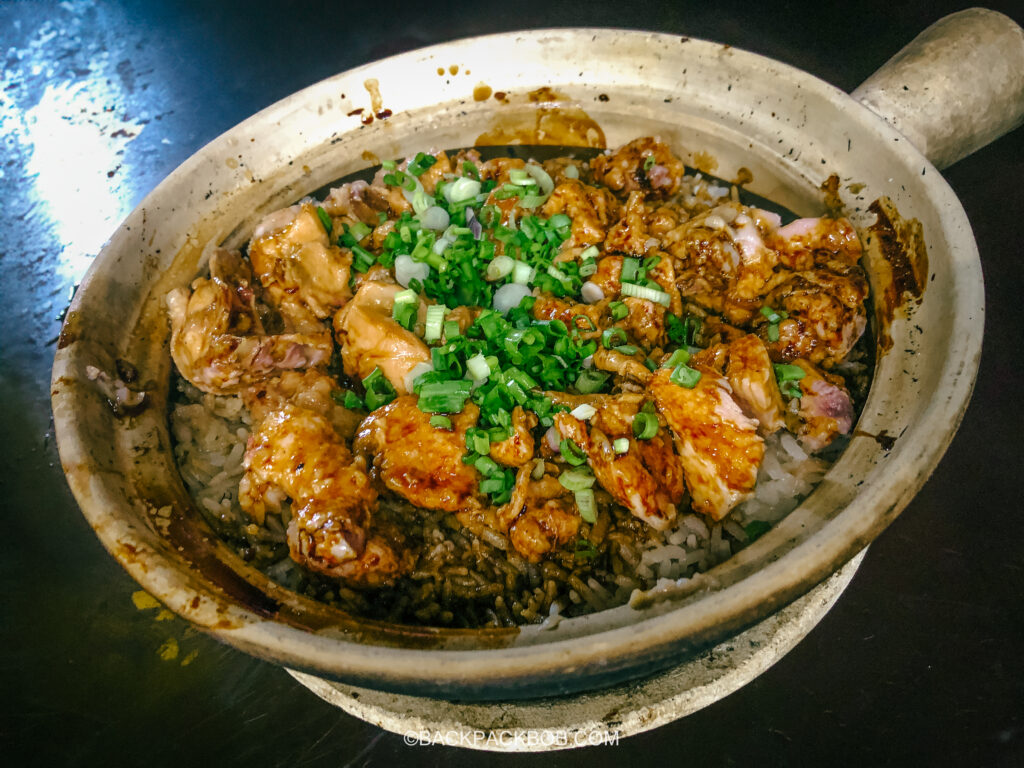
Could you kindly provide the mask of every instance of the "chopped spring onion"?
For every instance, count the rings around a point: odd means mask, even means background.
[[[521,185],[533,184],[533,179],[529,173],[524,169],[513,169],[509,171],[509,180],[512,184]]]
[[[635,345],[629,344],[622,344],[614,347],[613,350],[622,354],[630,356],[637,354],[638,349]]]
[[[320,206],[316,206],[316,210],[318,217],[328,236],[331,234],[333,225],[331,217],[324,208]]]
[[[414,194],[412,202],[413,211],[418,215],[423,214],[426,210],[430,208],[432,203],[432,198],[428,196],[424,190],[417,190]]]
[[[617,321],[623,319],[629,315],[629,308],[621,301],[612,301],[609,305],[613,319]]]
[[[384,170],[393,171],[397,168],[396,162],[392,160],[386,160],[381,163],[381,166]]]
[[[623,454],[628,452],[629,448],[629,439],[625,437],[617,438],[613,441],[613,449],[616,454]]]
[[[364,273],[370,269],[376,261],[376,256],[368,251],[357,245],[352,245],[351,250],[353,255],[352,268],[359,272]]]
[[[632,430],[635,438],[645,440],[654,437],[658,432],[659,427],[657,417],[652,413],[638,412],[632,422]]]
[[[588,403],[583,403],[571,411],[570,415],[577,419],[585,421],[593,417],[596,413],[596,408]]]
[[[677,385],[690,389],[694,388],[701,378],[701,372],[686,365],[678,365],[672,372],[670,376],[670,380]]]
[[[419,279],[421,282],[429,277],[430,268],[427,263],[414,261],[411,255],[405,254],[400,254],[395,258],[394,267],[395,277],[398,283],[404,287],[408,288],[413,279]]]
[[[416,292],[410,289],[406,289],[395,294],[392,312],[392,318],[406,329],[411,328],[417,313],[419,298]]]
[[[372,232],[372,228],[360,221],[357,222],[347,227],[347,231],[357,243],[361,241]]]
[[[494,281],[502,279],[511,273],[518,262],[506,255],[499,255],[492,260],[488,266],[486,271],[485,276],[488,281]]]
[[[803,379],[806,375],[805,371],[798,366],[785,364],[774,364],[773,368],[782,393],[792,399],[797,398],[801,398],[803,394],[798,382]]]
[[[598,392],[605,384],[610,376],[607,372],[585,369],[580,374],[575,383],[576,389],[583,394],[590,394]]]
[[[645,286],[637,285],[631,283],[623,282],[621,288],[622,295],[645,299],[661,304],[666,307],[670,304],[671,298],[668,293]]]
[[[593,304],[605,299],[604,290],[597,284],[589,281],[582,283],[580,294],[585,303]],[[580,270],[581,277],[583,275],[583,266]]]
[[[455,204],[475,198],[481,192],[481,182],[475,179],[464,177],[457,179],[443,188],[442,193],[449,203]]]
[[[525,262],[517,261],[514,266],[512,275],[513,283],[525,285],[531,283],[536,276],[536,269]]]
[[[463,170],[463,176],[479,180],[479,171],[475,163],[468,161],[464,161],[462,166]]]
[[[579,171],[577,167],[572,164],[568,164],[565,168],[563,172],[566,177],[572,179],[579,179]]]
[[[623,260],[620,277],[621,283],[632,283],[637,279],[641,263],[639,259],[626,256]]]
[[[778,324],[773,323],[768,326],[767,335],[770,342],[775,342],[779,341],[780,335],[779,328]]]
[[[783,310],[775,310],[767,306],[762,306],[759,311],[770,323],[776,324],[783,320],[788,318],[788,313]]]
[[[461,336],[461,330],[458,322],[453,320],[448,320],[444,322],[443,329],[444,333],[443,334],[446,341],[450,341]]]
[[[437,414],[436,414],[430,417],[429,423],[432,427],[450,430],[452,427],[452,423],[449,417]]]
[[[579,268],[579,273],[580,277],[589,277],[597,272],[597,263],[592,259],[584,259]]]
[[[506,314],[512,309],[519,306],[523,298],[528,297],[531,293],[531,289],[526,285],[515,283],[509,283],[495,291],[493,299],[493,308],[502,314]]]
[[[419,213],[419,220],[424,228],[435,231],[443,231],[450,225],[450,217],[447,211],[440,207],[435,205],[431,205]]]
[[[531,473],[531,478],[534,480],[538,480],[542,479],[545,473],[545,462],[541,459],[535,459],[534,467]]]
[[[596,245],[591,245],[583,250],[580,254],[580,260],[583,261],[595,259],[599,254],[599,250]]]
[[[347,408],[351,410],[360,409],[364,409],[366,405],[363,399],[351,391],[347,391],[344,400],[342,404]]]
[[[461,412],[471,392],[471,382],[464,379],[425,383],[421,388],[417,405],[421,411],[432,413],[456,413]]]
[[[366,391],[365,402],[367,409],[372,411],[392,401],[397,394],[389,381],[384,375],[378,366],[362,382]]]
[[[589,470],[583,469],[573,469],[562,473],[558,479],[560,484],[568,490],[572,491],[583,490],[591,488],[595,481],[595,477]]]
[[[650,170],[656,162],[654,155],[648,155],[645,159],[643,165],[643,169],[645,172]]]
[[[612,327],[602,332],[602,344],[605,348],[610,349],[619,344],[623,344],[628,340],[625,332],[622,328],[616,327]]]
[[[425,329],[424,340],[429,343],[439,340],[442,334],[442,329],[447,309],[443,304],[428,305],[426,316],[426,325]]]
[[[572,466],[580,466],[586,462],[586,455],[578,445],[570,438],[566,438],[560,441],[560,453],[563,459]]]
[[[685,349],[681,348],[674,351],[667,360],[663,363],[661,367],[666,368],[673,368],[678,365],[686,365],[690,359],[690,353]]]
[[[575,492],[575,499],[580,516],[584,521],[592,524],[596,522],[596,504],[593,489],[589,489],[580,490]]]
[[[467,369],[476,382],[481,382],[486,381],[490,374],[490,368],[484,355],[479,353],[467,360]]]

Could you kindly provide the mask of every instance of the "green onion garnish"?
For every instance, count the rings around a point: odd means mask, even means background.
[[[420,391],[417,405],[421,411],[432,413],[456,413],[461,412],[471,391],[471,382],[463,379],[451,380],[424,384]]]
[[[570,438],[564,438],[560,444],[560,453],[563,459],[572,466],[579,466],[585,463],[587,458],[586,455],[578,445]]]
[[[598,392],[605,384],[610,376],[607,372],[585,369],[579,375],[575,383],[576,389],[583,394],[592,394]]]
[[[430,418],[429,422],[432,427],[449,430],[453,427],[450,418],[439,414],[435,414]]]
[[[427,307],[424,341],[430,343],[440,340],[442,333],[442,328],[447,309],[443,304],[435,304]]]
[[[641,263],[639,259],[630,257],[623,258],[620,280],[621,283],[631,283],[636,280],[639,272]]]
[[[688,363],[690,359],[690,353],[685,349],[680,348],[674,351],[667,360],[663,363],[661,367],[668,368],[673,368],[679,365],[684,365]]]
[[[329,237],[332,231],[333,223],[331,217],[322,206],[316,206],[316,211],[319,219],[325,230]]]
[[[623,319],[629,315],[629,310],[627,305],[621,301],[612,301],[609,305],[613,319],[617,321]]]
[[[672,372],[670,376],[670,380],[677,385],[690,389],[694,388],[701,378],[701,372],[686,365],[678,365]]]
[[[630,356],[635,355],[639,349],[635,345],[629,344],[622,344],[614,347],[613,350],[622,354]]]
[[[592,524],[596,522],[596,504],[593,489],[587,489],[575,491],[575,499],[580,516],[584,521]]]
[[[351,250],[353,255],[352,268],[358,272],[364,273],[370,269],[376,261],[376,256],[358,245],[352,245]]]
[[[490,368],[484,355],[478,354],[468,359],[466,364],[468,371],[477,382],[482,382],[486,381],[490,374]]]
[[[672,300],[668,293],[646,286],[623,282],[621,286],[622,295],[645,299],[661,304],[667,308]]]
[[[574,551],[575,558],[583,560],[589,560],[597,557],[599,553],[595,546],[587,540],[581,538],[576,541]]]
[[[568,490],[573,491],[583,490],[591,488],[595,481],[595,477],[589,470],[583,469],[573,469],[562,473],[558,479],[560,484]]]
[[[617,327],[613,327],[603,331],[601,339],[603,345],[606,349],[610,349],[619,344],[623,344],[628,340],[624,329]]]
[[[636,414],[632,422],[632,430],[635,438],[645,440],[654,437],[658,432],[659,427],[657,418],[654,414],[641,412]]]
[[[768,326],[767,335],[770,342],[778,342],[780,337],[779,326],[773,323]]]
[[[617,438],[613,441],[613,449],[616,454],[624,454],[628,452],[629,448],[629,439],[625,437]]]
[[[390,382],[384,376],[380,368],[376,367],[362,382],[366,391],[365,402],[367,409],[372,411],[392,401],[397,395]]]
[[[645,159],[643,165],[643,170],[646,172],[652,168],[656,161],[654,155],[648,155]]]

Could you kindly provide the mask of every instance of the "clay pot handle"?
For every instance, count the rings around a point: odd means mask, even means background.
[[[995,11],[973,8],[946,16],[926,29],[852,92],[852,96],[884,119],[902,133],[940,169],[949,166],[1024,123],[1024,30],[1008,17]]]

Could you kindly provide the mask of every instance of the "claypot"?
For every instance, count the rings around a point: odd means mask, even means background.
[[[70,309],[54,364],[52,405],[62,464],[79,505],[104,544],[138,582],[175,612],[233,646],[289,667],[378,690],[466,699],[507,699],[581,691],[648,674],[778,611],[840,568],[888,525],[927,479],[954,434],[970,396],[981,349],[984,289],[975,242],[960,204],[937,170],[1020,123],[1024,112],[1024,32],[1001,14],[974,10],[941,20],[850,96],[792,67],[724,45],[651,33],[590,29],[533,31],[456,41],[386,59],[324,80],[262,111],[201,149],[160,184],[125,221],[94,262]],[[639,135],[658,134],[688,161],[729,179],[749,168],[752,190],[807,216],[822,212],[821,183],[836,173],[847,213],[859,228],[875,222],[867,203],[887,195],[904,218],[919,220],[928,252],[924,293],[882,320],[893,343],[880,353],[872,387],[851,444],[811,496],[767,535],[708,573],[701,589],[638,609],[624,607],[561,622],[556,628],[470,631],[414,628],[360,621],[274,585],[216,540],[194,508],[174,465],[166,417],[170,366],[164,295],[196,275],[213,245],[241,245],[260,216],[383,157],[399,157],[421,149],[470,146],[487,134],[499,144],[525,133],[532,140],[617,145]],[[114,374],[129,361],[148,400],[137,413],[117,415],[87,366]],[[884,263],[868,266],[877,298],[889,283]]]

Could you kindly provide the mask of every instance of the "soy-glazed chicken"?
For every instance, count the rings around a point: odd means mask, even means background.
[[[747,204],[741,188],[691,171],[664,141],[644,136],[589,160],[570,155],[540,164],[526,157],[490,157],[476,150],[421,152],[381,164],[371,179],[336,186],[321,203],[310,199],[264,216],[244,253],[216,250],[206,274],[168,295],[172,355],[181,376],[204,393],[239,399],[247,438],[235,502],[250,527],[279,539],[301,571],[329,581],[300,583],[385,619],[466,626],[502,626],[616,605],[660,578],[686,579],[762,534],[775,521],[758,490],[788,474],[819,477],[824,461],[815,455],[851,432],[866,365],[863,347],[868,292],[857,231],[842,217],[783,220],[781,214]]]

